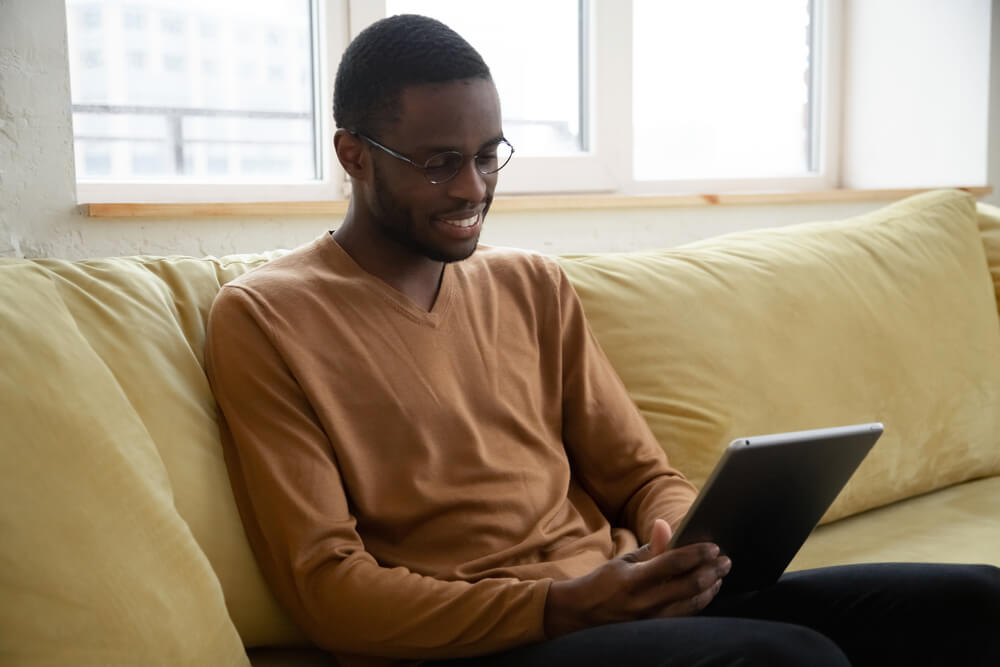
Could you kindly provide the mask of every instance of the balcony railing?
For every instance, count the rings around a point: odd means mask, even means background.
[[[73,114],[130,115],[161,117],[165,120],[166,135],[148,136],[75,133],[75,141],[150,143],[167,143],[169,156],[171,155],[175,174],[183,174],[185,170],[185,147],[192,144],[259,145],[315,146],[316,129],[311,112],[250,110],[134,105],[90,104],[72,104]],[[275,139],[211,137],[186,138],[184,131],[184,121],[188,118],[217,118],[251,120],[288,120],[309,122],[312,129],[311,141]]]

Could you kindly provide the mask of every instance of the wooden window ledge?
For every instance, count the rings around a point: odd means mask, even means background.
[[[607,194],[498,196],[492,205],[491,212],[529,212],[677,208],[690,207],[805,204],[895,201],[933,188],[907,189],[833,190],[810,192],[780,192],[635,196]],[[239,202],[219,203],[86,203],[81,205],[85,216],[104,218],[172,218],[282,216],[343,216],[347,212],[348,200],[320,201]],[[993,186],[957,187],[979,198],[991,194]]]

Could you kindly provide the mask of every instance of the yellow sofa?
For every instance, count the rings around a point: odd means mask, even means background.
[[[792,564],[793,569],[877,559],[1000,563],[1000,243],[1000,211],[955,190],[915,196],[862,217],[729,235],[674,249],[559,258],[584,302],[593,329],[671,459],[697,483],[703,482],[728,440],[740,436],[871,421],[884,422],[886,433]],[[201,366],[206,314],[219,286],[270,258],[269,254],[220,258],[134,257],[81,261],[0,259],[0,415],[3,444],[0,469],[0,665],[215,665],[320,664],[323,658],[302,648],[308,644],[267,591],[245,540],[221,458],[214,402]]]

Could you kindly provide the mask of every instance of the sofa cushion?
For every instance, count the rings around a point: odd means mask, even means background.
[[[0,489],[0,658],[4,664],[85,665],[248,665],[242,642],[227,613],[219,581],[175,506],[168,473],[143,421],[120,386],[113,369],[99,354],[50,273],[33,262],[0,261],[0,369],[0,412],[3,416],[2,482]],[[93,296],[93,311],[107,326],[116,324],[115,310]],[[156,368],[149,368],[149,386],[159,387]]]
[[[997,530],[997,519],[1000,515],[1000,475],[967,482],[853,516],[820,527],[810,536],[788,568],[794,570],[853,563],[898,562],[997,563],[1000,552],[1000,534]]]
[[[882,438],[824,518],[830,520],[969,479],[1000,473],[1000,327],[972,198],[955,190],[922,194],[854,219],[761,230],[719,237],[680,248],[636,253],[568,256],[560,260],[581,297],[591,327],[670,458],[696,484],[702,485],[728,441],[743,436],[881,420],[886,428]]]
[[[105,498],[87,510],[113,519],[122,514],[129,518],[128,529],[159,521],[150,508],[167,513],[189,548],[199,554],[217,590],[220,586],[232,623],[247,646],[306,642],[305,637],[281,610],[264,582],[247,543],[231,491],[219,440],[215,403],[202,367],[206,315],[220,285],[268,259],[269,254],[222,259],[134,257],[79,261],[44,259],[11,264],[2,285],[19,299],[20,311],[9,305],[5,318],[18,317],[27,332],[33,327],[54,339],[25,337],[20,347],[3,350],[5,355],[30,365],[32,358],[49,355],[46,345],[86,360],[102,374],[87,373],[74,385],[58,384],[78,371],[75,365],[63,363],[44,374],[61,392],[54,401],[48,383],[22,383],[20,401],[46,407],[47,418],[22,421],[21,439],[46,459],[58,455],[67,434],[79,432],[97,461],[101,456],[150,457],[160,474],[158,492],[166,495],[162,506]],[[21,285],[28,275],[45,286],[47,299],[34,301]],[[154,605],[144,615],[133,609],[137,623],[162,622]],[[96,403],[84,411],[76,409],[75,393],[88,392]],[[51,490],[51,502],[59,506],[75,502],[56,485]],[[177,621],[210,627],[198,614],[177,615]],[[27,527],[41,520],[22,508],[16,519]],[[188,578],[177,581],[163,579],[164,590],[183,589]],[[147,476],[140,470],[133,470],[136,485]],[[94,581],[92,591],[100,591],[108,582]],[[58,589],[61,579],[54,577],[46,583]],[[133,584],[126,578],[121,584],[123,591]],[[173,541],[182,539],[170,531]]]
[[[988,266],[992,280],[997,301],[1000,304],[1000,207],[981,202],[977,203],[978,223],[986,255]],[[1000,305],[997,311],[1000,312]]]

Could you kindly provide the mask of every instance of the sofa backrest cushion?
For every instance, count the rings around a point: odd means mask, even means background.
[[[1000,207],[978,201],[977,206],[977,219],[982,240],[998,306],[998,313],[1000,313]]]
[[[827,521],[972,478],[1000,473],[1000,325],[971,197],[956,191],[940,191],[917,196],[853,219],[762,230],[719,237],[680,248],[634,253],[568,256],[560,261],[581,297],[592,329],[670,458],[695,484],[702,485],[726,445],[736,437],[874,421],[885,423],[885,434],[825,517]]]
[[[4,476],[0,489],[0,553],[5,567],[0,568],[0,634],[15,633],[24,641],[56,651],[66,646],[119,645],[120,654],[93,653],[73,664],[229,664],[205,649],[211,639],[248,646],[305,642],[304,636],[280,609],[265,584],[245,538],[222,457],[214,400],[202,367],[206,316],[220,285],[269,258],[261,255],[222,259],[132,257],[70,262],[52,259],[0,261],[0,327],[4,332],[0,380],[9,384],[0,389],[5,430]],[[146,642],[155,657],[148,657],[135,642]],[[198,652],[196,660],[170,649]],[[110,658],[131,655],[131,661]],[[122,599],[106,597],[111,590]]]
[[[0,663],[24,665],[182,665],[187,664],[248,665],[242,643],[226,611],[221,587],[210,565],[174,505],[171,481],[146,425],[116,377],[116,368],[97,351],[103,341],[88,340],[87,325],[68,304],[61,280],[33,262],[5,261],[0,262],[0,369],[0,412],[3,416],[0,503]],[[114,324],[119,313],[91,293],[91,320]],[[148,391],[160,394],[159,369],[146,367]]]

